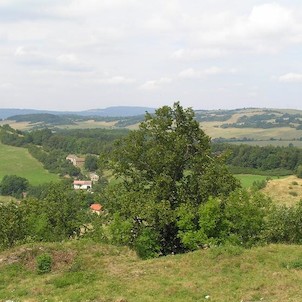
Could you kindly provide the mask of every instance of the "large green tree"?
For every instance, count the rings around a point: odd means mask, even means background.
[[[119,213],[119,217],[132,223],[131,234],[131,244],[143,251],[142,243],[146,242],[146,245],[156,247],[157,252],[165,254],[172,252],[182,251],[184,247],[179,234],[179,229],[177,224],[179,207],[184,204],[189,205],[193,216],[197,214],[199,205],[206,202],[210,196],[227,195],[237,187],[238,183],[225,167],[222,156],[215,156],[211,151],[210,139],[201,129],[194,116],[194,112],[191,108],[185,109],[176,102],[173,107],[165,106],[157,110],[154,115],[146,114],[145,119],[139,126],[138,130],[132,132],[125,138],[118,142],[112,154],[111,161],[111,168],[116,176],[123,180],[108,196],[108,209]],[[196,225],[199,220],[196,216]],[[149,241],[153,239],[153,245]],[[141,253],[146,255],[145,250]]]

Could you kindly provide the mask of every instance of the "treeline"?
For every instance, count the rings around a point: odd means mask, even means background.
[[[16,130],[7,125],[3,125],[0,130],[0,138],[2,143],[15,146],[27,146],[28,144],[32,144],[42,146],[44,150],[48,151],[54,149],[61,150],[68,153],[88,154],[99,154],[103,152],[109,151],[112,147],[115,140],[124,136],[128,133],[128,130],[120,129],[85,129],[63,130],[59,130],[53,131],[49,129],[34,130],[30,132]]]
[[[34,157],[42,163],[45,169],[49,170],[50,172],[57,173],[63,176],[67,174],[71,176],[82,176],[79,168],[72,165],[73,164],[65,159],[68,153],[82,154],[93,154],[98,155],[102,153],[109,153],[112,148],[115,140],[124,136],[129,132],[122,129],[117,130],[99,129],[58,130],[55,132],[49,129],[34,130],[30,132],[23,132],[12,128],[8,125],[0,126],[0,139],[2,143],[14,146],[27,148],[33,157]]]
[[[89,223],[89,216],[87,211],[89,204],[85,200],[84,195],[71,190],[69,185],[62,184],[49,185],[43,186],[44,194],[42,198],[38,199],[34,197],[29,197],[20,203],[13,202],[5,203],[0,203],[0,250],[11,247],[17,244],[21,244],[26,242],[53,241],[60,241],[68,239],[72,237],[79,236],[82,228],[84,228],[85,223]]]
[[[55,125],[70,125],[75,124],[73,121],[72,116],[64,115],[58,115],[46,113],[42,113],[38,114],[31,114],[17,115],[9,117],[8,119],[13,120],[17,122],[25,122],[36,123],[40,123],[44,125],[46,124]]]
[[[286,171],[290,174],[295,173],[300,165],[302,165],[302,149],[294,147],[282,147],[266,146],[262,147],[258,146],[226,144],[213,144],[212,146],[213,152],[219,154],[224,152],[228,152],[226,163],[232,166],[237,167],[254,169],[263,171],[276,170],[276,169]]]

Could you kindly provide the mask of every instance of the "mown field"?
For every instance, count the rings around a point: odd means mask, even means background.
[[[261,181],[266,180],[268,176],[261,175],[245,174],[235,174],[234,176],[238,179],[239,179],[242,185],[242,187],[247,188],[251,187],[254,182],[257,181]],[[277,178],[276,176],[275,178]]]
[[[50,173],[43,168],[42,164],[32,157],[29,153],[26,148],[21,148],[5,145],[0,143],[0,159],[1,157],[0,166],[0,181],[6,175],[15,175],[27,178],[32,185],[36,185],[41,184],[47,182],[56,181],[60,178],[56,175]]]
[[[266,301],[275,302],[287,301],[300,302],[302,295],[302,273],[301,246],[272,245],[244,250],[239,247],[219,247],[207,249],[181,255],[173,255],[150,260],[140,260],[134,252],[124,247],[116,247],[98,244],[83,240],[78,240],[60,244],[50,244],[28,245],[0,253],[0,301],[68,301],[139,302],[200,301],[233,302]],[[46,252],[51,254],[53,259],[52,271],[43,275],[36,273],[36,256]]]

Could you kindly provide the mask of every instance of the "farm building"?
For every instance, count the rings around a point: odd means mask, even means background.
[[[87,190],[92,188],[92,181],[91,181],[75,180],[73,183],[74,189],[78,189]]]
[[[66,160],[67,160],[71,161],[74,166],[81,167],[83,166],[85,162],[85,158],[77,157],[77,156],[73,154],[69,154],[66,158]]]

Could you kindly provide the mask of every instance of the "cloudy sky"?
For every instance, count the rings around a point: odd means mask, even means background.
[[[0,108],[26,108],[68,110],[79,110],[123,105],[157,107],[179,101],[184,106],[190,106],[196,109],[217,109],[250,107],[293,108],[302,109],[302,0],[282,0],[271,2],[255,0],[93,0],[0,0]]]

